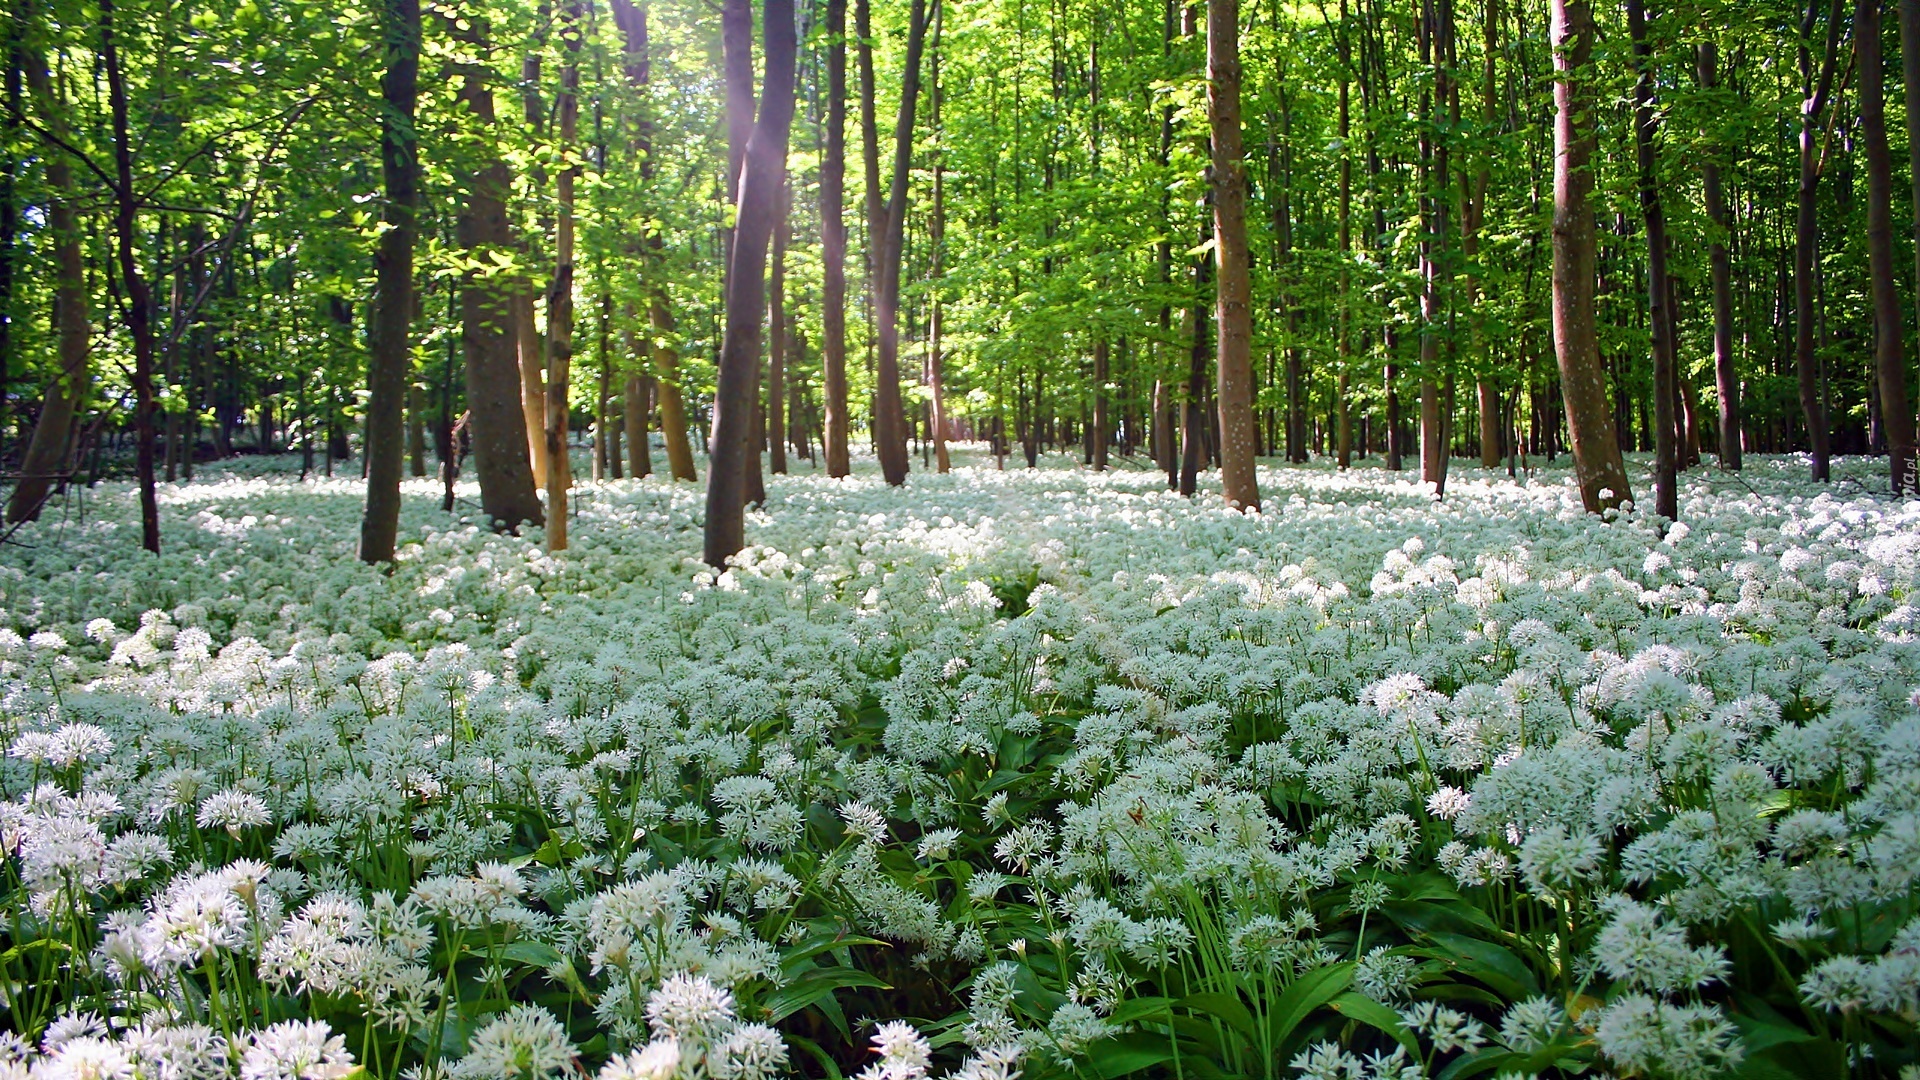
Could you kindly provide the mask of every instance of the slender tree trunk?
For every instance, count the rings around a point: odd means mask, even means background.
[[[541,523],[543,515],[529,458],[526,415],[523,409],[514,310],[516,287],[500,275],[467,274],[461,283],[460,308],[468,416],[466,426],[474,457],[482,508],[496,529],[514,531],[523,523]],[[483,62],[463,67],[458,96],[476,130],[480,152],[478,167],[465,178],[468,194],[457,224],[457,238],[472,261],[483,264],[494,255],[512,255],[513,235],[506,205],[511,193],[511,174],[494,141],[497,120],[490,68]],[[488,27],[483,19],[469,16],[465,31],[455,28],[484,57],[491,49]]]
[[[425,410],[430,407],[410,372],[407,396],[408,450],[410,476],[417,477],[426,477],[426,437]]]
[[[42,397],[42,407],[21,461],[19,478],[5,506],[7,523],[36,520],[49,493],[64,480],[76,418],[90,391],[90,323],[81,230],[75,205],[75,189],[71,166],[64,151],[53,149],[44,157],[44,174],[47,191],[47,229],[52,239],[54,278],[52,319],[58,366]],[[26,81],[51,133],[62,141],[67,137],[66,110],[37,49],[19,47],[14,54],[23,59]]]
[[[1336,399],[1337,419],[1336,452],[1337,467],[1342,470],[1350,469],[1352,456],[1352,427],[1350,411],[1351,325],[1351,220],[1352,212],[1351,103],[1351,46],[1348,34],[1348,2],[1342,0],[1337,40],[1340,65],[1340,80],[1338,98],[1338,136],[1339,140],[1337,241],[1339,262],[1338,307],[1335,326],[1337,362]]]
[[[1816,277],[1819,235],[1817,189],[1822,165],[1819,148],[1820,122],[1832,86],[1842,31],[1841,0],[1831,0],[1828,11],[1825,48],[1816,80],[1807,41],[1814,28],[1819,0],[1811,0],[1802,24],[1800,63],[1805,94],[1800,115],[1799,150],[1800,175],[1798,188],[1794,262],[1795,362],[1798,392],[1812,456],[1812,479],[1825,483],[1829,478],[1829,427],[1820,389],[1819,359],[1817,355]]]
[[[821,256],[823,265],[822,348],[824,411],[823,452],[829,477],[846,477],[850,471],[848,440],[849,422],[846,365],[846,228],[844,218],[846,79],[845,0],[828,0],[828,84],[826,112],[825,152],[820,173]]]
[[[1241,73],[1238,33],[1238,0],[1208,0],[1207,51],[1212,158],[1213,215],[1217,264],[1216,319],[1218,324],[1217,375],[1223,493],[1229,505],[1250,511],[1260,508],[1255,466],[1249,255],[1245,226],[1246,176],[1242,152],[1240,93]]]
[[[764,0],[763,17],[766,38],[765,75],[759,114],[745,152],[733,262],[728,279],[726,322],[719,368],[714,435],[707,494],[704,554],[708,564],[719,570],[744,546],[745,458],[750,449],[752,401],[756,393],[754,374],[760,343],[760,323],[765,301],[767,251],[778,215],[779,192],[785,173],[789,131],[794,108],[796,44],[792,0]]]
[[[583,12],[578,0],[568,6],[560,33],[565,62],[561,72],[561,88],[556,102],[559,124],[559,146],[569,163],[558,175],[554,273],[547,292],[547,357],[545,419],[546,469],[543,483],[547,493],[546,546],[548,551],[561,551],[569,547],[569,489],[573,483],[569,455],[570,368],[573,354],[574,308],[575,186],[580,169],[573,163],[578,117],[578,55],[582,46]]]
[[[879,212],[883,227],[875,251],[877,281],[874,296],[877,345],[875,408],[877,454],[888,485],[903,485],[908,471],[907,429],[900,389],[898,308],[915,113],[919,94],[921,60],[929,17],[923,0],[912,0],[906,59],[895,131],[895,158],[888,199]],[[863,112],[869,108],[863,100]]]
[[[1738,373],[1736,369],[1733,344],[1734,321],[1731,278],[1731,262],[1727,245],[1730,234],[1730,221],[1717,157],[1710,152],[1701,165],[1705,207],[1712,229],[1709,241],[1709,261],[1713,316],[1713,343],[1716,387],[1719,400],[1719,463],[1725,468],[1738,471],[1742,465],[1741,428]],[[1698,47],[1698,75],[1701,88],[1711,94],[1718,86],[1716,44],[1708,40]]]
[[[382,164],[386,195],[385,228],[377,242],[375,255],[376,295],[369,341],[366,455],[367,500],[358,556],[367,563],[386,563],[394,559],[400,504],[399,487],[404,460],[404,407],[411,368],[410,325],[414,309],[413,254],[419,161],[414,124],[421,36],[419,0],[382,0],[381,14],[387,66],[382,82]]]
[[[942,352],[944,263],[945,213],[944,155],[939,148],[945,140],[941,114],[943,92],[941,80],[941,54],[937,32],[931,64],[930,117],[935,136],[933,171],[933,198],[928,240],[931,250],[931,285],[927,377],[930,393],[930,425],[937,473],[950,473],[951,463],[947,439],[948,420],[944,390],[944,360]]]
[[[1880,0],[1858,0],[1855,11],[1854,34],[1858,72],[1859,119],[1865,144],[1868,187],[1867,241],[1874,330],[1874,349],[1882,418],[1890,461],[1891,489],[1896,496],[1916,484],[1911,469],[1914,454],[1915,422],[1906,385],[1901,314],[1893,251],[1892,168],[1885,124]]]
[[[1634,137],[1638,175],[1638,191],[1648,250],[1649,312],[1654,371],[1655,514],[1670,520],[1677,520],[1677,481],[1679,450],[1676,409],[1677,393],[1674,336],[1667,265],[1667,240],[1664,210],[1657,185],[1656,121],[1653,89],[1655,73],[1644,0],[1625,0],[1637,75],[1634,91]]]
[[[1916,303],[1920,305],[1920,0],[1899,0],[1897,8],[1901,47],[1903,92],[1907,127],[1912,205],[1916,292]],[[1905,484],[1908,490],[1920,492],[1920,477],[1913,469],[1913,453],[1909,451]]]
[[[791,182],[783,175],[772,242],[772,263],[768,307],[768,376],[764,409],[770,472],[782,476],[788,472],[785,421],[785,379],[787,339],[785,281],[791,195]]]
[[[1592,161],[1596,147],[1591,61],[1595,29],[1589,0],[1551,0],[1551,32],[1555,70],[1555,203],[1553,225],[1553,325],[1556,352],[1578,483],[1586,511],[1597,514],[1632,497],[1608,404],[1606,374],[1598,349],[1595,307],[1595,227],[1591,196],[1593,185]]]

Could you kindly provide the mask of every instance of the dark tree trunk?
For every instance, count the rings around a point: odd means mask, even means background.
[[[908,44],[895,132],[895,161],[886,204],[879,210],[883,227],[875,251],[877,281],[874,293],[876,330],[878,339],[875,401],[876,449],[887,484],[903,485],[908,469],[905,416],[900,391],[898,306],[915,112],[919,93],[921,60],[928,21],[925,0],[911,0]]]
[[[786,276],[786,254],[791,193],[790,183],[783,176],[772,242],[772,265],[768,304],[768,373],[764,411],[770,472],[782,476],[788,472],[785,419],[785,390],[787,335],[785,286]]]
[[[1638,175],[1638,192],[1648,247],[1649,312],[1654,371],[1655,514],[1670,520],[1677,520],[1677,481],[1679,450],[1676,409],[1677,393],[1674,334],[1667,265],[1667,240],[1664,210],[1657,184],[1656,120],[1653,89],[1655,73],[1644,0],[1625,0],[1637,75],[1634,91],[1634,137]]]
[[[1716,387],[1719,400],[1718,459],[1723,467],[1734,471],[1742,468],[1742,457],[1739,380],[1734,358],[1731,265],[1728,247],[1730,221],[1717,158],[1709,154],[1702,166],[1703,193],[1706,209],[1713,230],[1709,240],[1709,259],[1713,314],[1713,343]],[[1698,47],[1698,71],[1701,88],[1711,93],[1718,85],[1716,45],[1707,41]]]
[[[1245,221],[1247,182],[1242,152],[1238,23],[1238,0],[1209,0],[1207,37],[1210,119],[1212,139],[1212,191],[1214,234],[1218,269],[1216,296],[1218,412],[1223,493],[1229,505],[1250,511],[1260,508],[1255,462],[1249,257]]]
[[[155,471],[155,397],[153,384],[155,345],[151,323],[152,303],[149,286],[140,269],[135,236],[139,200],[132,174],[133,141],[129,129],[127,95],[115,37],[113,0],[98,0],[101,58],[108,84],[115,166],[113,186],[114,226],[120,282],[125,291],[126,321],[134,349],[136,468],[141,512],[143,549],[158,555],[160,540]]]
[[[1854,27],[1858,80],[1859,119],[1865,143],[1868,186],[1867,240],[1874,330],[1874,350],[1882,419],[1890,461],[1891,491],[1897,496],[1916,483],[1911,471],[1914,452],[1915,422],[1906,385],[1902,335],[1903,330],[1893,250],[1892,168],[1885,124],[1880,0],[1857,0]]]
[[[849,426],[845,325],[847,233],[844,218],[846,71],[845,0],[828,0],[828,84],[826,112],[825,152],[820,173],[821,255],[823,265],[822,350],[824,409],[823,451],[827,473],[832,477],[845,477],[850,471],[848,440]]]
[[[1820,122],[1832,86],[1842,29],[1840,0],[1831,0],[1827,16],[1826,43],[1816,79],[1807,40],[1815,26],[1818,0],[1810,0],[1802,26],[1799,58],[1805,95],[1800,114],[1799,163],[1794,265],[1795,365],[1799,398],[1812,456],[1812,479],[1825,483],[1829,478],[1829,427],[1820,389],[1819,359],[1817,355],[1816,274],[1819,236],[1817,190],[1821,168],[1819,148]]]
[[[414,123],[421,36],[419,0],[382,0],[381,15],[387,66],[382,82],[382,166],[386,197],[384,226],[375,250],[376,297],[369,343],[367,425],[367,499],[358,556],[367,563],[386,563],[394,559],[400,506],[399,488],[404,461],[404,410],[411,365],[409,334],[413,308],[413,250],[419,162]]]

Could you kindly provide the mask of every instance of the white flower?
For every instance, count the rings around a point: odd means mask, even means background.
[[[354,1070],[353,1058],[345,1047],[344,1037],[333,1033],[326,1023],[318,1021],[292,1020],[278,1023],[254,1033],[241,1061],[240,1080],[338,1080]]]
[[[534,1005],[520,1004],[499,1015],[472,1035],[468,1052],[452,1069],[453,1077],[475,1080],[543,1080],[565,1070],[574,1059],[574,1048],[560,1024],[547,1010]]]

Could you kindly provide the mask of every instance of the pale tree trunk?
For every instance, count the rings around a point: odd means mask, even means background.
[[[1250,280],[1245,218],[1247,186],[1242,150],[1240,95],[1241,71],[1238,36],[1238,0],[1209,0],[1207,38],[1212,165],[1213,216],[1217,261],[1216,318],[1217,325],[1217,388],[1223,493],[1229,505],[1251,512],[1261,506],[1255,470],[1255,434],[1252,394]]]
[[[754,376],[760,343],[760,323],[764,308],[766,257],[779,210],[779,192],[785,175],[789,133],[794,106],[796,49],[793,0],[765,0],[762,19],[766,37],[764,82],[759,114],[745,150],[732,264],[728,278],[725,328],[718,374],[713,444],[707,492],[704,555],[708,564],[720,570],[744,545],[745,468],[751,434],[752,406],[757,390]]]
[[[1854,36],[1858,74],[1859,119],[1865,141],[1868,188],[1867,242],[1870,271],[1876,366],[1882,419],[1890,461],[1891,490],[1896,497],[1916,483],[1910,468],[1914,455],[1915,422],[1906,385],[1900,304],[1894,266],[1891,158],[1885,129],[1880,0],[1858,0],[1855,11]]]
[[[409,341],[414,304],[413,250],[418,192],[418,145],[413,123],[417,93],[421,24],[418,0],[383,0],[381,14],[387,66],[382,82],[382,168],[386,194],[385,225],[375,251],[376,296],[369,341],[366,455],[367,497],[358,557],[368,563],[388,563],[394,559],[400,506],[399,488],[404,460],[404,410],[412,362]]]
[[[511,302],[518,366],[518,377],[524,429],[527,435],[529,464],[533,476],[543,485],[547,474],[546,438],[546,393],[544,371],[544,347],[537,323],[534,294],[529,283],[523,281],[516,286]]]
[[[1730,221],[1715,147],[1702,163],[1703,199],[1712,230],[1709,242],[1709,262],[1713,317],[1713,344],[1716,388],[1719,400],[1719,463],[1725,468],[1738,471],[1742,466],[1740,388],[1733,347],[1733,310],[1730,256],[1728,246]],[[1701,88],[1711,94],[1718,86],[1716,45],[1710,41],[1698,45],[1698,77]]]
[[[1820,385],[1819,360],[1816,351],[1816,270],[1819,236],[1817,189],[1823,163],[1818,146],[1820,122],[1833,82],[1842,31],[1842,0],[1831,0],[1828,10],[1825,46],[1816,79],[1807,40],[1814,29],[1819,0],[1810,0],[1802,23],[1799,56],[1804,94],[1800,115],[1799,160],[1794,267],[1795,315],[1795,362],[1798,392],[1812,456],[1811,478],[1822,483],[1829,480],[1829,427]]]
[[[483,509],[496,529],[512,531],[524,523],[541,523],[543,515],[528,454],[528,434],[520,394],[513,284],[501,276],[469,273],[462,283],[460,300],[469,434]],[[490,68],[483,62],[462,68],[458,96],[474,126],[484,154],[476,170],[465,178],[469,193],[458,220],[456,237],[471,259],[484,265],[492,254],[511,255],[513,239],[506,203],[511,193],[511,173],[493,141],[497,121]],[[470,14],[464,30],[453,30],[484,57],[491,47],[485,20]]]
[[[950,473],[951,464],[947,438],[947,415],[944,391],[944,359],[942,354],[943,302],[945,213],[944,182],[944,154],[938,149],[945,139],[941,116],[942,94],[939,36],[937,31],[932,59],[930,98],[931,123],[936,135],[933,168],[933,199],[928,241],[931,247],[932,285],[927,372],[931,395],[931,429],[937,473]]]
[[[1655,73],[1644,0],[1625,0],[1637,76],[1634,91],[1634,137],[1638,175],[1638,195],[1644,221],[1648,251],[1649,312],[1654,370],[1655,514],[1670,520],[1677,520],[1677,480],[1679,452],[1676,406],[1675,344],[1667,266],[1667,239],[1664,211],[1657,185],[1656,121],[1653,88]]]
[[[428,407],[419,386],[410,373],[407,395],[408,451],[410,475],[417,478],[426,476],[426,434],[424,409]]]
[[[42,408],[21,461],[20,476],[6,504],[7,523],[35,520],[55,483],[64,480],[76,417],[90,390],[88,292],[71,165],[63,150],[51,149],[43,160],[48,197],[47,229],[52,239],[54,274],[53,330],[56,338],[58,369],[42,397]],[[49,131],[56,139],[66,139],[65,107],[38,51],[21,47],[16,53],[24,58],[24,75]]]
[[[822,348],[824,410],[823,455],[828,476],[845,477],[850,471],[848,440],[849,426],[845,322],[847,236],[844,215],[846,81],[845,0],[828,0],[828,83],[826,113],[825,151],[820,173],[821,256],[823,265]]]
[[[1555,202],[1553,223],[1552,314],[1555,345],[1575,469],[1584,507],[1593,514],[1614,508],[1632,497],[1607,397],[1607,380],[1598,349],[1595,304],[1595,225],[1591,197],[1593,186],[1592,160],[1596,146],[1591,62],[1595,28],[1589,0],[1551,0],[1551,32],[1555,70]]]

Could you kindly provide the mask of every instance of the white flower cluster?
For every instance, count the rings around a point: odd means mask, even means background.
[[[693,562],[699,490],[654,479],[581,486],[573,550],[558,556],[408,500],[399,562],[387,573],[353,559],[358,484],[233,472],[166,489],[168,553],[129,559],[137,516],[112,496],[88,523],[43,523],[0,552],[0,845],[19,884],[7,901],[14,924],[84,949],[45,970],[73,1001],[117,1001],[112,1026],[13,1056],[42,1073],[63,1053],[94,1056],[59,1075],[132,1076],[139,1060],[205,1050],[178,1030],[222,1030],[219,1057],[167,1075],[329,1076],[350,1061],[333,1029],[365,1031],[380,1075],[548,1077],[600,1065],[604,1077],[781,1076],[790,1052],[773,1019],[832,998],[873,948],[964,987],[969,1007],[947,1036],[972,1048],[955,1077],[1005,1077],[1096,1057],[1114,1037],[1168,1029],[1130,1002],[1188,977],[1255,995],[1352,961],[1352,983],[1437,1053],[1591,1045],[1621,1073],[1703,1077],[1743,1054],[1718,988],[1742,978],[1714,928],[1751,922],[1798,965],[1809,1010],[1910,1022],[1920,998],[1920,932],[1909,918],[1920,862],[1920,505],[1806,489],[1793,462],[1754,461],[1742,482],[1690,476],[1680,525],[1587,518],[1570,483],[1458,477],[1443,504],[1391,473],[1297,468],[1262,473],[1268,511],[1250,516],[1164,493],[1152,472],[964,468],[893,490],[873,479],[774,478],[740,559],[720,575]],[[1408,905],[1467,904],[1553,936],[1484,1016],[1413,1003],[1443,967]],[[933,1044],[908,1024],[881,1025],[870,1080],[929,1076]],[[1327,1044],[1293,1062],[1306,1075],[1361,1075],[1361,1057]],[[57,1000],[15,1021],[37,1036],[66,1021]],[[1861,912],[1892,923],[1879,937],[1856,931]]]

